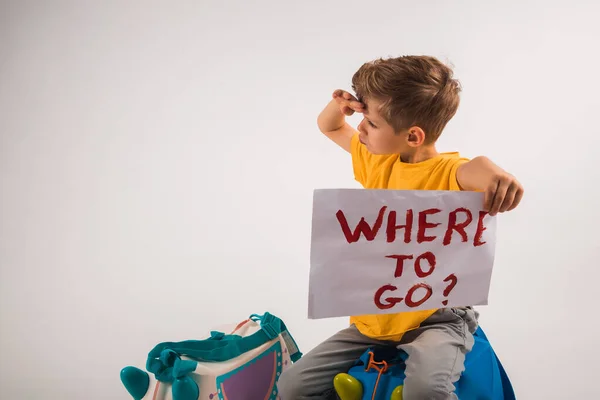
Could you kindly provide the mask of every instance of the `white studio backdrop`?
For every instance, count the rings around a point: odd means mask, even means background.
[[[405,54],[431,54],[453,64],[464,89],[460,110],[440,139],[440,151],[458,150],[468,158],[484,154],[520,178],[527,192],[520,208],[498,218],[497,251],[488,306],[480,307],[482,325],[512,379],[519,399],[591,399],[600,396],[595,374],[598,357],[597,289],[600,278],[596,232],[599,216],[598,110],[600,106],[598,4],[590,2],[360,1],[307,2],[125,1],[96,2],[0,0],[0,371],[0,399],[128,399],[118,377],[125,365],[143,366],[149,350],[160,341],[202,338],[210,328],[268,310],[284,320],[304,353],[348,323],[346,318],[307,320],[307,310],[312,192],[315,188],[355,188],[349,156],[318,132],[315,119],[336,88],[349,88],[352,74],[365,60]]]

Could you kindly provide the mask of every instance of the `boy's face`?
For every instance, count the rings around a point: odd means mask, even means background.
[[[396,133],[393,127],[387,123],[383,117],[379,115],[379,110],[382,103],[375,99],[365,99],[363,102],[367,108],[363,114],[364,118],[358,126],[359,136],[360,140],[367,148],[371,153],[380,155],[401,154],[405,153],[410,147],[407,139],[408,131]]]

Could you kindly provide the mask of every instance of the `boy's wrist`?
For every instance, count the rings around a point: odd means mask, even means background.
[[[524,191],[522,186],[515,177],[505,171],[486,157],[481,156],[475,158],[468,162],[461,165],[457,171],[457,180],[461,189],[468,191],[484,191],[484,209],[490,213],[490,215],[495,215],[499,212],[509,211],[517,207],[523,196]]]
[[[342,113],[338,104],[335,99],[331,101],[319,115],[318,119],[318,123],[319,129],[323,132],[327,132],[336,130],[344,126],[346,120],[346,116]]]

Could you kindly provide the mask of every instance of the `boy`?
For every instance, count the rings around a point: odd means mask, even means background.
[[[353,75],[352,84],[356,97],[342,90],[335,91],[331,101],[318,117],[318,128],[329,138],[351,154],[355,179],[367,189],[450,190],[485,191],[484,208],[492,215],[514,209],[523,197],[523,188],[515,178],[484,157],[477,157],[470,161],[460,157],[458,153],[438,153],[434,145],[449,120],[454,116],[459,105],[460,85],[453,77],[453,71],[435,58],[427,56],[405,56],[366,63]],[[464,361],[474,342],[473,335],[478,325],[477,314],[472,307],[448,308],[392,314],[352,316],[350,326],[336,334],[309,352],[280,377],[278,386],[281,400],[334,399],[333,379],[336,374],[346,372],[368,347],[384,344],[394,345],[408,353],[403,400],[456,399],[454,384],[464,369]],[[358,132],[345,122],[345,116],[361,112],[364,117],[358,127]]]

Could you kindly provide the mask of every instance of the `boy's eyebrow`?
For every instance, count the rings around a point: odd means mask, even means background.
[[[374,118],[368,115],[368,112],[363,112],[363,116],[371,120],[374,120]]]

